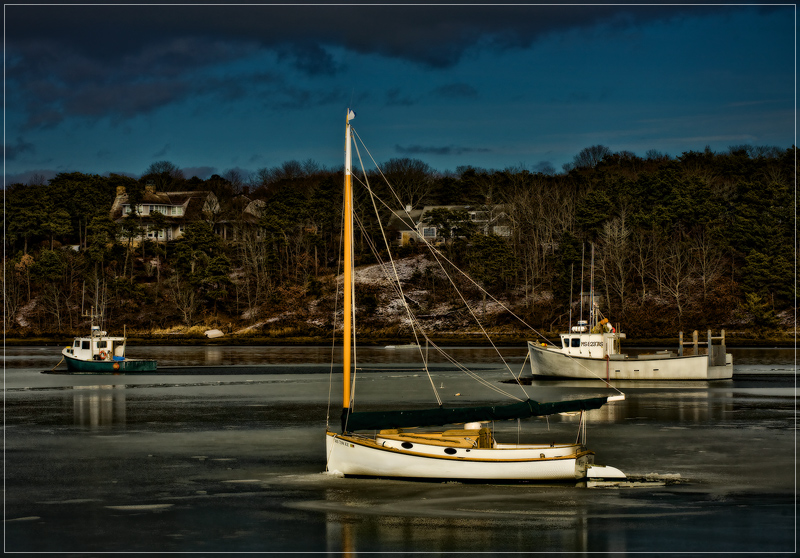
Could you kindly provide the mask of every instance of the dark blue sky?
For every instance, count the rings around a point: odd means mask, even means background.
[[[235,168],[247,173],[295,159],[332,167],[342,165],[344,116],[349,105],[359,114],[353,124],[378,162],[395,157],[419,158],[441,172],[465,165],[500,169],[511,167],[560,169],[583,148],[598,144],[644,156],[649,149],[675,156],[690,150],[726,151],[731,144],[789,147],[795,143],[796,15],[795,5],[562,5],[284,6],[268,5],[5,5],[5,182],[27,181],[33,173],[50,177],[59,172],[142,174],[152,162],[166,160],[201,178]]]

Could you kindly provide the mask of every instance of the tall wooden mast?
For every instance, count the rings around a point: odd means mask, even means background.
[[[344,319],[343,344],[343,415],[342,428],[345,429],[345,418],[349,412],[351,391],[351,348],[353,317],[353,280],[352,276],[353,266],[353,201],[351,171],[351,133],[350,120],[355,117],[355,113],[348,108],[346,121],[344,188],[344,304],[343,315]]]

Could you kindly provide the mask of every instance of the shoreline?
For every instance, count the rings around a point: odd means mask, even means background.
[[[140,346],[313,346],[331,346],[331,339],[319,337],[259,336],[228,334],[222,337],[212,339],[196,335],[172,334],[155,336],[145,335],[131,335],[127,337],[131,345]],[[763,348],[795,348],[797,339],[787,335],[779,336],[734,336],[726,335],[726,346],[740,348],[754,347]],[[4,337],[4,346],[58,346],[72,344],[73,336],[38,336]],[[433,342],[440,346],[479,347],[490,346],[483,335],[460,335],[430,336]],[[622,346],[637,348],[649,347],[670,348],[679,346],[677,337],[626,339]],[[360,346],[377,346],[400,345],[413,343],[414,339],[402,337],[362,337],[358,338]],[[525,347],[529,337],[508,334],[497,336],[491,340],[497,347]],[[546,339],[553,341],[558,339],[558,333]]]

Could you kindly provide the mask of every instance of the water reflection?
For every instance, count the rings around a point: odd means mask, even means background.
[[[626,550],[625,534],[614,521],[608,522],[603,513],[593,514],[576,500],[558,495],[556,504],[541,501],[538,494],[526,495],[524,486],[521,494],[498,500],[496,494],[489,496],[470,492],[450,493],[427,497],[400,497],[378,500],[354,498],[352,491],[326,490],[326,500],[315,504],[325,510],[327,553],[356,556],[358,551],[366,553],[383,552],[413,552],[424,547],[425,553],[492,552],[499,548],[527,551],[538,548],[557,548],[564,552],[586,552],[597,549],[598,542],[607,551],[622,552]],[[590,533],[592,526],[596,534],[600,523],[604,526],[602,540],[595,540],[590,549]]]
[[[115,426],[124,425],[126,421],[125,385],[93,385],[91,386],[73,386],[73,421],[75,425],[89,428],[93,430],[98,429],[105,429]]]

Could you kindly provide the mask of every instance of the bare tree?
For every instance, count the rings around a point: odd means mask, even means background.
[[[244,184],[246,180],[243,172],[239,169],[230,169],[224,173],[223,178],[229,182],[234,193],[240,193]]]
[[[242,273],[237,282],[237,288],[244,299],[246,307],[245,313],[251,320],[257,317],[259,307],[266,302],[267,298],[274,288],[273,282],[268,272],[267,266],[269,259],[269,247],[259,236],[255,229],[242,229],[242,242],[238,243],[239,251],[239,257],[242,267]]]
[[[651,276],[651,271],[653,263],[652,249],[653,245],[651,237],[642,231],[637,234],[635,232],[631,237],[630,241],[632,253],[631,261],[633,270],[636,272],[641,285],[641,299],[643,303],[646,298],[648,289],[647,279]]]
[[[4,298],[4,333],[12,328],[18,313],[23,306],[25,295],[24,293],[23,274],[20,270],[19,264],[15,265],[12,261],[8,260],[5,263],[5,269],[2,275],[2,283]],[[23,256],[29,258],[31,256]]]
[[[705,228],[690,237],[690,246],[692,251],[695,255],[697,269],[703,288],[703,298],[705,301],[709,285],[715,281],[723,274],[725,264],[722,252],[711,239],[709,234]]]
[[[193,317],[199,306],[200,302],[198,298],[196,290],[186,282],[182,280],[177,271],[167,282],[168,290],[173,303],[178,311],[182,314],[183,320],[186,325],[191,325]]]
[[[667,240],[662,237],[654,244],[655,254],[655,264],[652,276],[659,286],[660,290],[674,299],[678,313],[679,323],[682,319],[683,306],[686,296],[687,287],[696,271],[696,261],[692,254],[691,246],[682,233],[677,233]]]
[[[599,237],[599,244],[600,252],[598,260],[600,274],[606,286],[606,295],[608,308],[612,308],[611,297],[612,292],[619,301],[621,312],[625,306],[625,298],[629,281],[629,271],[630,247],[629,238],[631,233],[625,224],[625,210],[620,217],[616,217],[605,223]]]
[[[585,148],[575,155],[571,164],[564,165],[565,170],[570,170],[574,168],[594,168],[598,163],[602,161],[604,157],[611,154],[611,150],[607,147],[602,145],[597,145]]]
[[[393,158],[381,166],[384,175],[402,204],[414,207],[430,194],[433,184],[435,173],[428,164],[418,159],[402,158]]]

